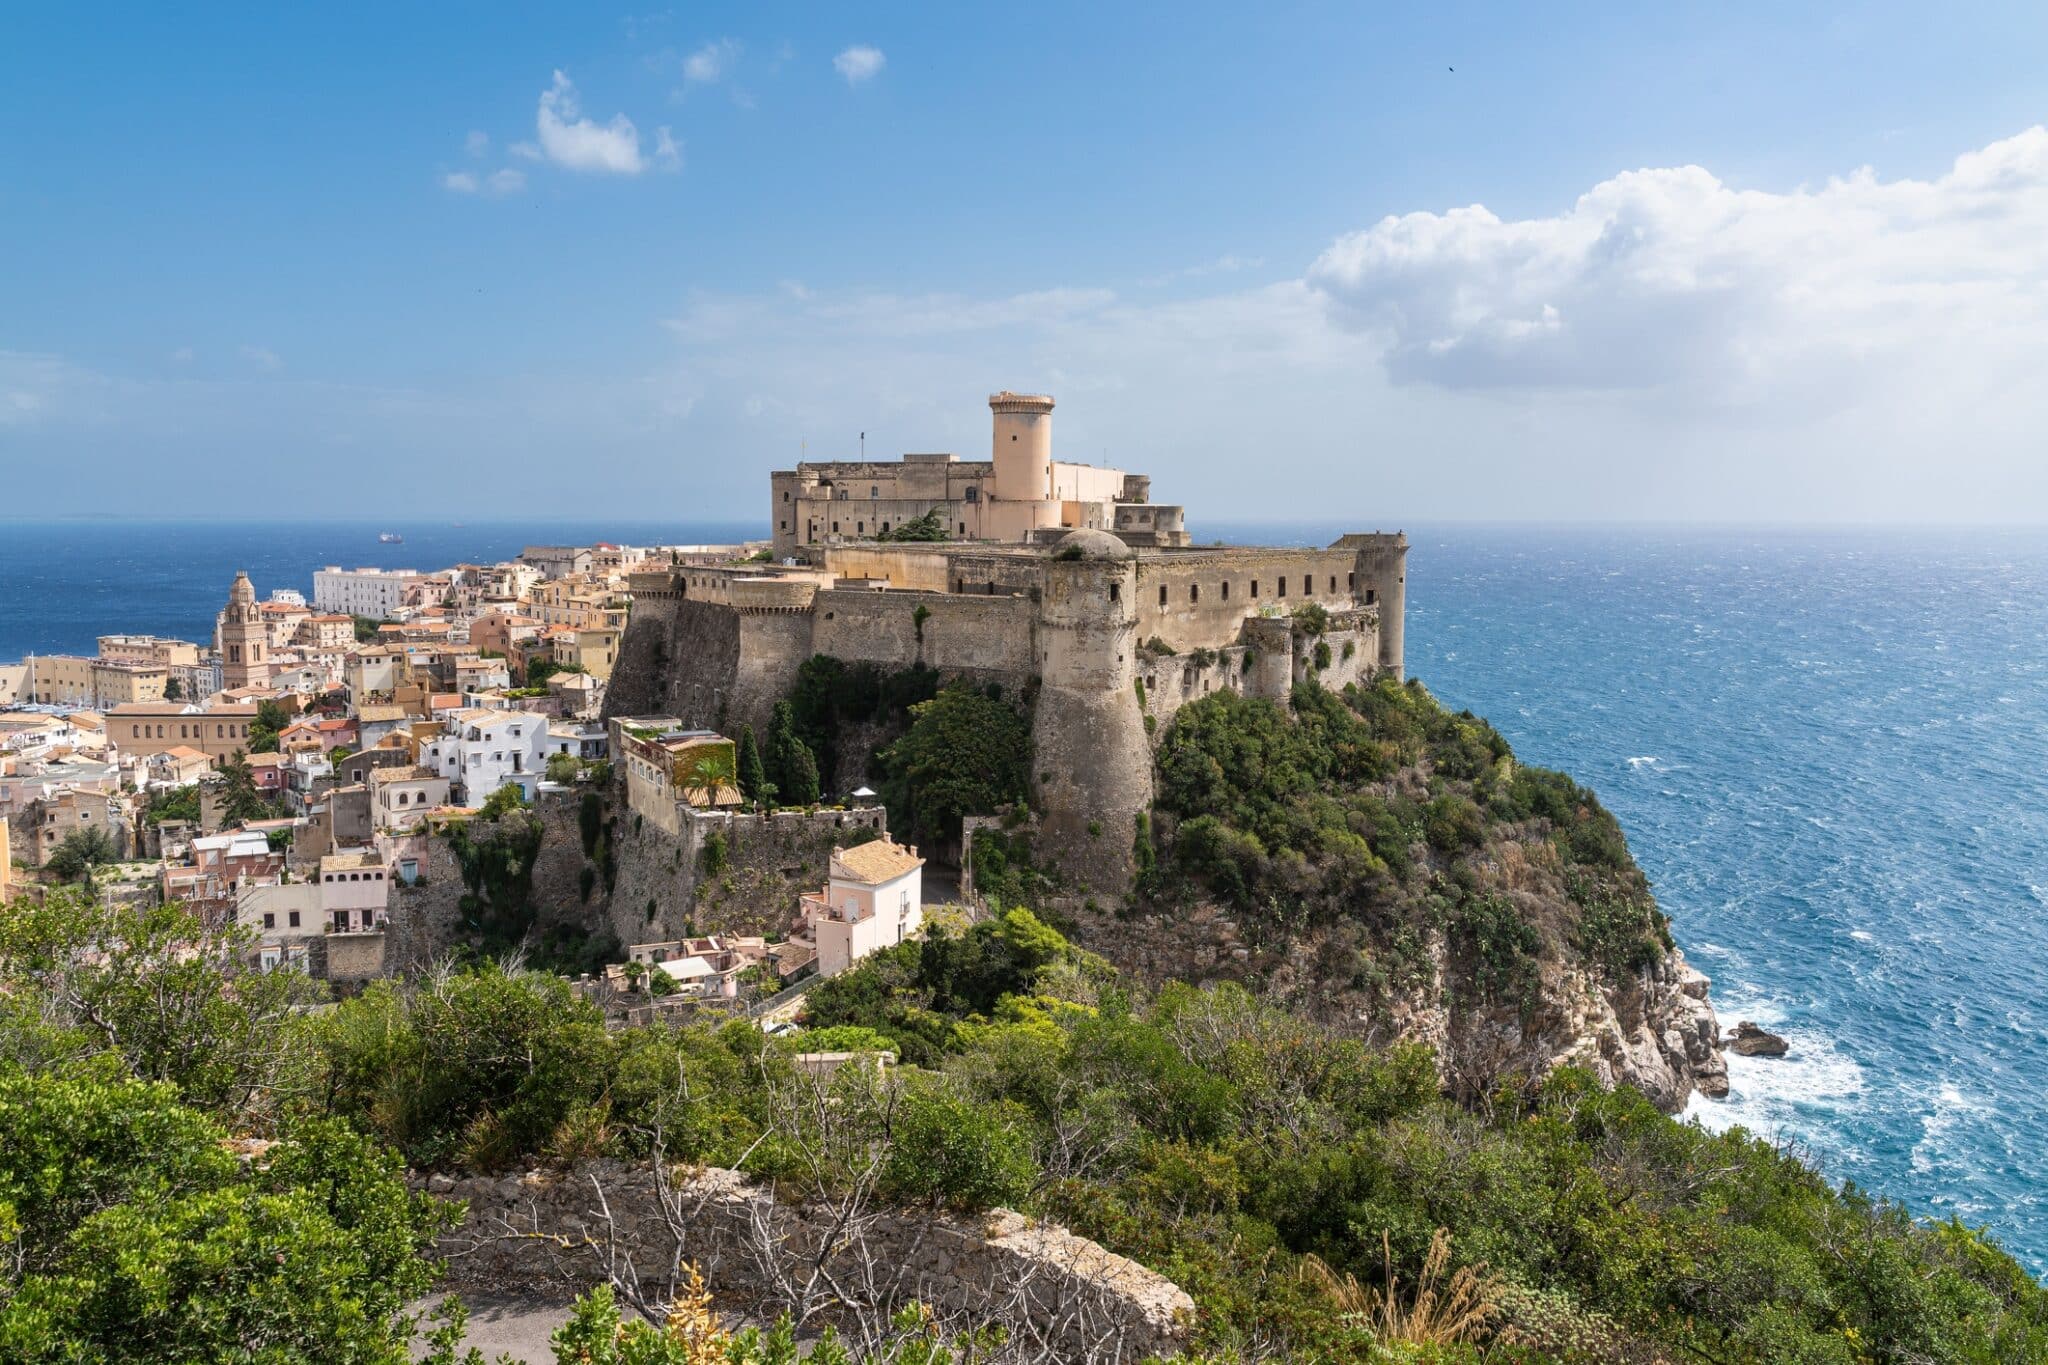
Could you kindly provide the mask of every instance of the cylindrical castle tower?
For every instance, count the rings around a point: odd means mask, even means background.
[[[1039,619],[1041,686],[1034,715],[1033,768],[1042,837],[1038,846],[1084,884],[1099,892],[1120,895],[1129,890],[1137,814],[1149,810],[1153,794],[1151,754],[1136,693],[1136,563],[1132,549],[1106,531],[1083,529],[1067,534],[1048,554]]]
[[[1051,499],[1053,486],[1052,476],[1051,415],[1055,403],[1051,396],[1018,394],[1006,391],[991,396],[989,402],[993,415],[994,496],[1000,500],[1041,502]]]
[[[1357,564],[1358,594],[1362,599],[1370,591],[1370,600],[1379,606],[1379,668],[1405,680],[1404,641],[1405,581],[1405,561],[1408,545],[1405,534],[1398,533],[1360,537]]]

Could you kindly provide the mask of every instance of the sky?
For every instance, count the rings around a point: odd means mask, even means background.
[[[1231,519],[1349,514],[1363,527],[1429,520],[2048,521],[2048,8],[2038,4],[1236,5],[689,5],[11,6],[0,8],[0,515],[765,517],[768,470],[822,458],[937,450],[986,459],[992,390],[1054,393],[1056,454],[1150,473],[1156,498]]]

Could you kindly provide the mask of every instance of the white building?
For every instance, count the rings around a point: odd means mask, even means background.
[[[921,871],[924,861],[913,847],[899,845],[886,838],[861,845],[834,850],[829,861],[828,883],[821,894],[802,896],[802,913],[806,927],[816,943],[819,975],[834,976],[873,952],[901,943],[918,931],[922,924]]]
[[[380,620],[388,618],[403,605],[407,586],[420,576],[416,570],[385,570],[374,568],[343,569],[338,566],[325,566],[314,573],[314,607],[323,612],[347,613]]]
[[[447,723],[446,731],[424,745],[420,765],[450,780],[453,799],[467,806],[478,806],[493,792],[508,782],[517,783],[529,800],[544,774],[548,740],[548,717],[532,712],[470,709],[456,712]]]
[[[450,780],[424,767],[409,766],[374,769],[368,773],[373,826],[379,830],[402,831],[412,829],[424,819],[429,810],[448,803],[451,785]]]

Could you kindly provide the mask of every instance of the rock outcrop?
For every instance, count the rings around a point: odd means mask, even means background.
[[[1605,1085],[1632,1084],[1666,1112],[1678,1112],[1694,1092],[1717,1099],[1729,1091],[1718,1022],[1709,999],[1709,981],[1675,948],[1617,988],[1584,963],[1563,959],[1545,962],[1533,1001],[1527,1009],[1470,1002],[1442,934],[1424,935],[1420,979],[1385,987],[1333,980],[1338,971],[1353,972],[1358,951],[1341,930],[1323,929],[1248,941],[1237,917],[1210,903],[1166,915],[1106,911],[1081,901],[1059,901],[1053,909],[1077,921],[1081,942],[1139,980],[1232,980],[1255,986],[1298,1011],[1376,1043],[1423,1042],[1435,1049],[1447,1088],[1466,1099],[1483,1098],[1504,1080],[1537,1080],[1561,1065],[1585,1066]]]
[[[1064,1228],[998,1209],[971,1220],[930,1212],[870,1208],[857,1213],[778,1202],[772,1191],[735,1171],[714,1168],[678,1169],[665,1180],[648,1164],[597,1160],[566,1171],[537,1171],[501,1177],[431,1177],[426,1188],[435,1195],[468,1201],[464,1223],[440,1239],[452,1289],[472,1291],[528,1290],[546,1280],[581,1288],[604,1282],[614,1267],[629,1265],[649,1289],[685,1261],[695,1264],[720,1305],[775,1316],[804,1295],[856,1301],[879,1312],[915,1300],[965,1324],[1004,1326],[1013,1340],[1041,1347],[1049,1361],[1133,1361],[1176,1353],[1193,1322],[1194,1302],[1173,1282]]]
[[[1728,1050],[1744,1056],[1781,1057],[1789,1053],[1789,1043],[1784,1038],[1766,1031],[1752,1021],[1744,1020],[1738,1022],[1724,1045]]]

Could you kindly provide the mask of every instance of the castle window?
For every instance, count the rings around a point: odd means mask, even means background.
[[[857,521],[856,526],[856,534],[864,534],[864,522]]]
[[[1221,583],[1221,598],[1226,601],[1229,599],[1230,589],[1230,583],[1226,580]]]
[[[1111,583],[1109,587],[1109,601],[1116,602],[1120,601],[1120,585],[1116,583]]]
[[[786,504],[790,499],[790,493],[788,490],[784,490],[783,495],[783,500]]]
[[[878,486],[871,486],[870,494],[871,500],[878,498]]]
[[[889,523],[885,521],[880,524],[880,534],[887,534],[889,530]]]
[[[1368,588],[1365,593],[1364,600],[1367,605],[1373,605],[1376,601],[1376,590]]]
[[[838,534],[840,531],[840,523],[835,521],[831,523],[831,530],[833,534]]]
[[[1190,603],[1198,603],[1199,599],[1199,584],[1190,584]]]
[[[965,536],[966,528],[964,521],[958,524],[958,531],[960,535]]]
[[[1159,589],[1159,604],[1162,608],[1168,606],[1168,589],[1166,585],[1162,584]]]
[[[1252,599],[1257,599],[1259,595],[1259,581],[1255,579],[1250,581],[1250,595]]]
[[[1331,575],[1329,579],[1329,590],[1332,594],[1336,592],[1336,580],[1334,575]]]
[[[1356,576],[1355,571],[1347,574],[1347,590],[1352,591],[1356,591]]]
[[[788,524],[786,520],[778,521],[778,529],[785,531],[787,530]]]

